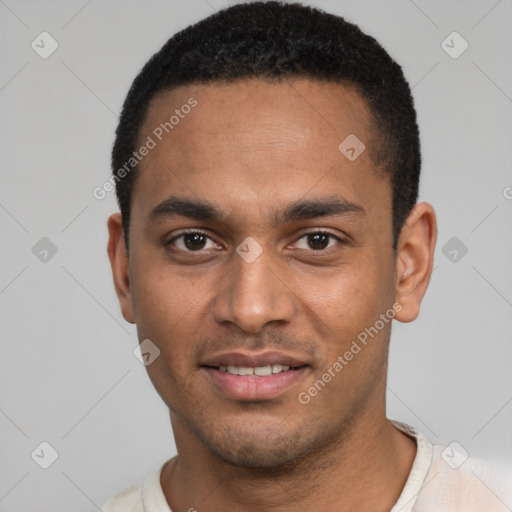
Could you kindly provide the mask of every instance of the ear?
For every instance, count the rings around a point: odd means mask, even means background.
[[[130,286],[129,271],[129,260],[126,250],[124,233],[121,214],[116,212],[110,216],[107,223],[109,234],[109,238],[107,250],[112,270],[114,284],[124,319],[130,323],[135,323],[134,318]]]
[[[401,305],[401,309],[396,311],[395,318],[402,322],[411,322],[418,316],[421,302],[429,284],[433,266],[434,253],[437,236],[437,226],[435,213],[433,207],[427,203],[418,203],[413,209],[407,219],[401,231],[397,247],[396,272],[396,301]]]

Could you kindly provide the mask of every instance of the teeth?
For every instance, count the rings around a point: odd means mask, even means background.
[[[229,365],[227,366],[222,365],[218,367],[219,371],[229,373],[234,375],[247,376],[268,376],[290,370],[290,366],[287,365],[275,364],[258,367],[245,367]]]
[[[254,374],[258,376],[268,376],[272,374],[272,366],[270,365],[269,365],[262,367],[258,367],[254,368]]]
[[[278,364],[274,364],[273,366],[272,364],[272,373],[281,373],[279,372],[283,371],[283,365]]]

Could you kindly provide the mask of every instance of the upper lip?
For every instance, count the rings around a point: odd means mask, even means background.
[[[199,366],[208,366],[212,367],[227,366],[256,367],[260,367],[275,364],[279,364],[294,367],[299,367],[307,364],[305,361],[286,353],[275,351],[266,351],[268,352],[256,353],[234,352],[222,353],[206,358]]]

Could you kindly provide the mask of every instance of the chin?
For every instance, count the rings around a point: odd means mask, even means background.
[[[295,462],[297,458],[296,454],[292,453],[284,446],[278,447],[271,449],[262,441],[256,447],[254,444],[244,443],[240,444],[238,449],[234,450],[232,446],[209,446],[210,451],[218,458],[227,464],[235,467],[249,469],[262,470],[277,469],[286,467]]]
[[[303,424],[294,429],[289,426],[285,429],[283,424],[271,429],[264,429],[244,428],[238,429],[231,427],[223,431],[221,435],[217,432],[202,432],[201,439],[210,452],[225,463],[235,467],[256,470],[276,471],[283,470],[287,471],[309,456],[316,453],[324,445],[328,442],[328,435],[310,430],[302,431],[305,425]]]

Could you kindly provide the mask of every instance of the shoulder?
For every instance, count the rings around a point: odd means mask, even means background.
[[[101,509],[101,512],[143,512],[142,489],[142,481],[129,487],[119,492],[113,496],[105,503]]]
[[[151,473],[144,479],[138,483],[131,486],[112,496],[102,507],[101,512],[144,512],[147,510],[158,510],[162,512],[171,512],[168,506],[164,495],[160,485],[160,476],[163,469],[172,459],[169,460],[158,466],[158,468]]]
[[[456,442],[448,446],[434,446],[431,468],[418,499],[418,511],[434,506],[443,511],[442,505],[449,504],[457,509],[469,512],[485,510],[489,512],[499,512],[509,510],[512,505],[512,467],[503,464],[470,457]]]

